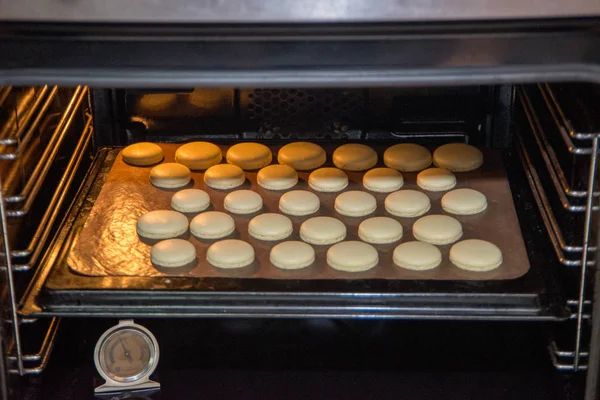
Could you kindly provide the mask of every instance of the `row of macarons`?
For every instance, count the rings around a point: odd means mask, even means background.
[[[432,164],[456,172],[469,171],[480,167],[483,162],[483,156],[480,150],[473,146],[463,143],[453,143],[440,146],[432,153],[425,147],[411,142],[393,145],[385,150],[383,157],[384,163],[387,167],[406,172],[419,171],[428,167]],[[316,143],[306,142],[294,142],[283,146],[277,153],[278,164],[288,165],[297,170],[311,170],[321,166],[328,160],[325,150]],[[222,162],[222,150],[215,144],[208,142],[191,142],[180,146],[175,152],[175,161],[193,170],[205,170]],[[273,158],[271,149],[264,144],[252,142],[242,142],[229,147],[225,157],[228,164],[236,165],[245,170],[255,170],[271,164]],[[332,157],[333,164],[338,168],[353,171],[363,171],[374,167],[378,161],[378,153],[366,144],[348,143],[335,148]],[[162,148],[158,144],[147,142],[139,142],[126,147],[122,153],[123,160],[129,164],[137,166],[148,166],[160,162],[164,157]]]
[[[267,190],[289,190],[298,184],[299,179],[297,171],[289,166],[281,164],[277,164],[264,167],[258,171],[256,178],[259,186]],[[191,172],[186,166],[176,163],[163,163],[152,168],[149,175],[151,183],[158,188],[173,189],[187,186],[192,179]],[[245,172],[237,166],[229,164],[217,164],[207,169],[203,175],[204,183],[210,188],[220,190],[227,190],[234,189],[242,185],[246,180]],[[385,167],[369,169],[363,176],[362,181],[364,188],[370,191],[380,193],[388,193],[401,189],[404,184],[404,177],[399,171]],[[307,182],[312,189],[319,192],[338,192],[345,189],[349,183],[349,178],[343,170],[333,167],[323,167],[310,172]],[[444,168],[432,167],[418,173],[416,183],[421,189],[429,191],[445,191],[454,188],[458,182],[454,173]]]
[[[155,210],[146,213],[139,218],[136,225],[137,234],[141,237],[156,240],[175,238],[184,234],[189,230],[194,237],[206,240],[220,239],[230,235],[235,231],[235,221],[229,214],[218,211],[209,211],[198,214],[189,223],[186,216],[178,212],[169,210]],[[417,240],[437,245],[447,245],[455,242],[463,236],[462,224],[453,217],[439,214],[433,214],[420,217],[412,225],[412,234]],[[316,216],[307,219],[300,225],[299,236],[306,242],[317,245],[330,245],[346,239],[347,233],[346,225],[338,219],[330,216]],[[286,239],[293,234],[293,224],[290,218],[282,214],[274,213],[263,213],[253,217],[248,224],[248,234],[256,239],[266,241],[277,241]],[[404,234],[402,224],[395,219],[384,216],[377,216],[363,220],[358,226],[358,235],[363,241],[374,244],[389,244],[400,240]]]
[[[384,201],[385,210],[390,214],[399,217],[419,217],[431,209],[431,200],[425,193],[415,190],[408,189],[395,191],[387,195]],[[468,188],[459,188],[448,192],[441,198],[441,206],[443,210],[451,214],[460,215],[471,215],[480,213],[487,209],[487,199],[485,195],[478,191]],[[334,203],[335,211],[342,215],[352,217],[361,217],[374,213],[377,208],[377,200],[373,195],[367,192],[356,190],[343,192],[336,197]],[[295,216],[304,216],[314,214],[320,210],[320,199],[316,194],[305,190],[293,190],[283,193],[279,200],[278,207],[283,214]],[[171,207],[178,212],[187,213],[197,213],[207,210],[211,204],[211,199],[209,194],[201,189],[189,188],[174,193],[171,199]],[[227,194],[222,202],[225,210],[234,214],[252,214],[260,211],[263,207],[263,200],[260,194],[251,190],[236,190]]]
[[[464,270],[476,272],[485,272],[498,268],[502,263],[502,254],[499,248],[490,242],[476,239],[467,239],[454,244],[449,251],[449,258],[452,264]],[[339,241],[328,248],[326,255],[327,264],[335,270],[353,273],[367,271],[375,267],[379,262],[379,253],[375,247],[363,241]],[[242,268],[251,265],[255,259],[255,251],[250,243],[237,239],[224,239],[211,244],[206,253],[206,261],[214,267],[226,269]],[[397,245],[393,251],[393,263],[402,268],[415,271],[426,271],[438,267],[442,261],[441,251],[434,245],[421,241],[409,241]],[[161,241],[154,245],[150,250],[152,264],[158,267],[171,268],[190,266],[195,268],[197,256],[195,247],[190,241],[174,238]],[[271,264],[278,268],[286,270],[296,270],[309,267],[316,261],[315,248],[305,241],[292,240],[278,243],[270,251],[269,259]]]

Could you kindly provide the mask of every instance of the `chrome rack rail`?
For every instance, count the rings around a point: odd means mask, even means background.
[[[13,134],[6,137],[0,138],[0,145],[9,146],[13,146],[18,145],[20,149],[26,148],[30,140],[34,137],[34,133],[46,115],[48,109],[58,92],[58,87],[49,88],[48,86],[43,86],[37,95],[33,104],[24,117],[22,121],[18,121],[18,125]],[[6,152],[0,153],[0,160],[15,160],[19,157],[18,151]],[[10,93],[10,90],[6,92],[4,99],[2,99],[4,92],[0,92],[0,107]]]
[[[530,176],[530,184],[552,243],[559,260],[564,266],[577,267],[581,266],[581,259],[574,260],[566,256],[566,253],[581,253],[585,250],[583,245],[567,243],[555,216],[547,196],[536,170],[521,139],[519,139],[527,162],[526,169],[532,172]],[[525,88],[519,87],[517,91],[531,130],[532,135],[541,155],[560,200],[567,211],[578,211],[578,209],[573,209],[568,202],[565,190],[560,182],[560,175],[564,180],[564,174],[558,163],[555,153],[547,139],[547,132],[544,131]],[[598,248],[590,245],[586,249],[590,252],[595,252]],[[590,260],[588,265],[594,265],[594,261]],[[596,206],[592,209],[597,211],[600,207]]]
[[[20,193],[4,195],[4,190],[8,192],[13,189],[17,180],[15,170],[19,168],[19,163],[15,162],[8,171],[7,180],[10,185],[0,183],[0,219],[3,246],[0,258],[5,264],[1,267],[6,273],[12,337],[6,353],[6,364],[9,373],[23,375],[40,373],[46,366],[54,343],[60,322],[58,318],[51,319],[38,352],[26,355],[21,338],[21,326],[37,320],[21,318],[18,313],[18,302],[15,284],[15,272],[22,272],[34,269],[42,254],[51,232],[68,198],[68,192],[74,181],[80,166],[92,141],[93,134],[92,115],[80,113],[88,88],[78,86],[73,92],[59,120],[34,167],[32,173],[28,175]],[[21,218],[27,215],[45,183],[49,172],[65,139],[69,135],[76,135],[77,140],[71,156],[54,189],[45,211],[37,224],[34,232],[25,248],[20,250],[11,250],[12,246],[8,218]],[[40,126],[48,117],[48,112],[58,93],[58,88],[43,87],[33,104],[34,112],[24,115],[14,134],[0,139],[0,160],[10,160],[17,161],[28,156],[30,147],[33,143]],[[73,131],[74,121],[83,115],[85,117],[82,131]],[[18,209],[8,209],[7,205],[17,205]],[[0,95],[5,92],[0,89]]]
[[[580,371],[586,369],[585,361],[588,357],[588,352],[583,350],[582,337],[585,320],[589,320],[591,301],[586,300],[587,276],[588,267],[596,265],[595,261],[590,260],[590,254],[596,251],[596,247],[591,245],[591,235],[594,211],[600,209],[599,201],[600,192],[595,191],[598,157],[600,146],[600,133],[578,133],[564,113],[549,84],[539,84],[538,88],[569,153],[579,156],[584,155],[589,156],[589,169],[586,189],[581,191],[572,190],[566,179],[555,153],[547,138],[549,133],[544,131],[526,87],[518,87],[517,91],[532,135],[554,187],[565,210],[572,212],[585,212],[581,245],[567,245],[534,165],[526,148],[521,131],[517,136],[518,147],[528,180],[552,243],[559,260],[563,265],[580,268],[578,298],[567,302],[567,307],[572,310],[571,319],[576,321],[574,351],[560,350],[553,339],[548,347],[554,366],[560,371]],[[565,252],[575,252],[580,254],[580,260],[570,260],[565,257]],[[585,205],[573,205],[568,198],[585,198]],[[578,147],[572,139],[590,141],[585,147]]]

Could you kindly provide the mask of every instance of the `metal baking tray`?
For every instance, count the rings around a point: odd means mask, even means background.
[[[206,250],[215,240],[199,240],[188,233],[184,236],[195,246],[198,255],[195,267],[184,269],[157,269],[150,262],[151,243],[140,239],[136,233],[136,222],[141,215],[151,210],[170,209],[171,196],[179,189],[167,190],[154,187],[149,181],[150,167],[141,168],[127,165],[119,154],[110,171],[103,187],[85,224],[74,229],[81,229],[66,261],[74,272],[90,276],[157,276],[219,277],[281,279],[374,279],[497,280],[518,278],[528,271],[529,263],[500,152],[484,149],[484,166],[474,171],[457,173],[457,188],[469,187],[481,191],[488,198],[488,209],[478,214],[467,216],[454,216],[463,224],[464,239],[477,238],[487,240],[499,246],[503,254],[503,264],[493,271],[483,272],[465,271],[451,264],[448,255],[451,245],[440,246],[443,261],[439,267],[426,271],[413,271],[395,266],[392,259],[393,248],[399,244],[376,245],[380,258],[378,265],[368,271],[357,273],[342,272],[329,267],[326,262],[326,252],[329,246],[316,246],[316,260],[310,267],[293,271],[277,269],[269,261],[269,252],[278,242],[257,240],[248,234],[248,222],[256,215],[267,212],[279,213],[278,200],[285,191],[264,190],[256,182],[257,171],[246,172],[246,182],[240,188],[253,190],[263,196],[263,209],[251,215],[233,215],[237,229],[232,235],[250,243],[256,251],[255,262],[244,268],[231,270],[212,267],[205,259]],[[373,214],[363,217],[349,217],[338,214],[332,205],[339,193],[317,193],[322,204],[317,215],[339,218],[348,228],[347,240],[359,240],[357,233],[359,223],[371,216],[389,216],[400,221],[405,231],[401,242],[413,241],[412,224],[419,218],[399,218],[386,213],[384,205],[386,193],[374,193],[378,206]],[[192,181],[188,186],[202,189],[210,193],[212,209],[224,211],[223,202],[226,195],[235,189],[225,191],[208,188],[203,181],[203,172],[192,172]],[[361,184],[364,173],[347,171],[350,183],[344,191],[365,190]],[[444,214],[440,202],[444,192],[424,192],[431,198],[432,206],[428,214]],[[165,162],[174,162],[174,155],[179,144],[162,144]],[[290,240],[299,240],[299,229],[302,222],[315,215],[291,218],[295,229]],[[404,189],[417,189],[415,173],[404,173]],[[309,172],[299,172],[300,181],[293,189],[310,190],[307,183]],[[330,160],[336,146],[325,146],[329,158],[325,166],[333,166]],[[381,159],[386,146],[373,146],[380,156],[379,166],[384,166]],[[274,156],[280,146],[271,146]],[[224,155],[229,146],[221,146]]]
[[[67,262],[67,256],[90,213],[121,149],[101,149],[77,198],[56,236],[22,301],[21,314],[32,316],[106,316],[223,317],[242,316],[265,317],[308,317],[457,319],[563,320],[570,316],[564,306],[564,296],[556,278],[557,266],[544,235],[542,223],[531,194],[518,155],[513,151],[507,151],[502,155],[520,225],[527,228],[522,233],[531,267],[522,277],[508,280],[452,280],[330,279],[277,279],[226,277],[181,277],[87,276],[73,272]]]

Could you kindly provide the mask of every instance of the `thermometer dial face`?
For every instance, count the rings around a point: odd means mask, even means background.
[[[155,346],[155,339],[142,329],[138,329],[134,326],[123,326],[107,332],[103,338],[98,342],[96,353],[98,371],[105,377],[119,383],[130,383],[135,382],[150,375],[155,368],[157,361],[157,346]]]

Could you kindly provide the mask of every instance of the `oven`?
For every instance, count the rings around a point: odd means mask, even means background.
[[[152,399],[202,395],[209,398],[307,397],[389,398],[400,395],[431,399],[454,393],[457,398],[600,398],[598,379],[600,372],[600,276],[596,256],[600,189],[597,176],[600,141],[600,45],[598,8],[592,4],[553,5],[540,11],[532,2],[438,9],[382,1],[379,8],[330,2],[312,11],[305,2],[266,4],[254,1],[233,9],[218,2],[132,4],[110,10],[98,2],[43,5],[29,0],[9,7],[0,26],[0,151],[3,321],[0,384],[2,399],[94,398],[94,389],[104,383],[94,367],[94,349],[103,332],[119,323],[136,323],[151,330],[160,347],[160,359],[151,379],[160,382],[160,391],[142,394]],[[466,143],[483,150],[485,173],[488,197],[507,206],[505,215],[472,228],[500,246],[514,242],[522,246],[522,258],[505,252],[499,275],[414,273],[402,276],[327,274],[326,247],[317,246],[316,275],[273,273],[264,260],[250,272],[228,273],[216,270],[198,255],[198,273],[161,272],[139,261],[139,237],[98,222],[113,218],[97,209],[127,207],[136,215],[155,200],[143,195],[158,190],[122,165],[122,148],[140,142],[160,143],[168,162],[179,145],[194,141],[209,141],[226,150],[237,143],[256,142],[269,146],[275,160],[280,147],[299,140],[318,144],[326,150],[329,167],[334,149],[352,142],[375,148],[382,167],[383,151],[398,143],[416,143],[433,150],[447,143]],[[193,187],[207,189],[217,210],[229,191],[213,194],[202,181],[203,172],[193,172]],[[378,271],[395,269],[389,248],[379,250]],[[275,213],[278,196],[260,190],[267,211]],[[340,218],[355,238],[359,219]],[[273,245],[255,244],[256,257],[265,257]],[[249,189],[256,190],[256,171],[245,172]],[[352,188],[361,190],[361,175],[349,173]],[[405,173],[405,184],[414,184],[415,174]],[[320,200],[331,208],[335,194]],[[132,193],[145,200],[130,206]],[[307,190],[307,174],[300,174],[300,184]],[[305,218],[294,219],[294,235]],[[405,230],[415,221],[400,217]],[[458,181],[471,179],[457,171]],[[132,192],[118,187],[130,183]],[[445,259],[450,246],[441,247]],[[509,210],[515,217],[511,230]]]

